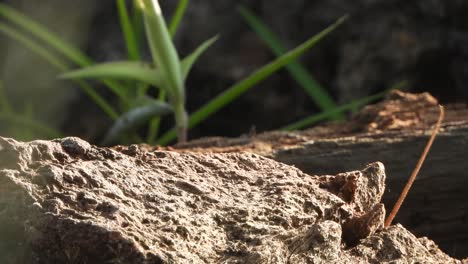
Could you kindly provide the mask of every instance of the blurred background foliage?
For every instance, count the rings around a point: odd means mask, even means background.
[[[231,85],[276,57],[259,34],[252,29],[238,10],[239,4],[243,4],[275,33],[287,49],[293,48],[335,21],[345,13],[351,17],[340,29],[323,40],[299,61],[320,86],[324,87],[338,105],[378,93],[404,80],[410,84],[406,89],[417,92],[429,90],[443,102],[467,101],[468,95],[468,23],[464,16],[468,10],[468,4],[463,0],[366,1],[269,0],[238,1],[230,0],[204,1],[194,0],[190,2],[174,41],[182,57],[189,54],[199,43],[219,33],[219,40],[199,59],[187,81],[187,109],[192,112]],[[0,119],[0,135],[22,139],[43,138],[59,135],[74,135],[97,143],[113,123],[103,112],[70,81],[57,79],[58,72],[42,59],[14,41],[0,34],[0,78],[5,96],[14,113],[19,114],[16,123],[21,123],[21,117],[29,117],[52,129],[46,132],[43,128],[30,131]],[[322,111],[287,71],[282,71],[249,91],[234,102],[191,130],[190,138],[213,135],[238,136],[255,128],[257,132],[283,127],[300,119]],[[25,13],[82,50],[97,62],[120,60],[126,57],[126,47],[119,25],[115,1],[72,1],[44,0],[39,3],[31,0],[0,0]],[[173,14],[178,1],[160,0],[162,8],[167,15]],[[96,82],[91,82],[101,95],[113,102],[117,102],[111,93]],[[174,122],[168,117],[161,124],[163,129],[170,129]],[[141,56],[149,60],[149,54],[146,50]]]

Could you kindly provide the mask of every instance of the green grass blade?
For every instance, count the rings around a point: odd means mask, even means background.
[[[141,44],[143,40],[145,30],[144,28],[144,24],[143,17],[141,9],[138,4],[138,0],[134,0],[132,6],[132,23],[133,29],[138,46],[139,47],[141,47]]]
[[[130,60],[140,60],[140,55],[138,47],[138,41],[135,36],[134,29],[129,17],[128,10],[126,6],[125,0],[116,0],[117,8],[118,8],[119,18],[126,45],[128,56]]]
[[[11,113],[6,113],[0,112],[0,119],[4,122],[10,123],[18,126],[22,126],[29,129],[33,130],[40,134],[49,138],[59,138],[64,136],[59,132],[42,124],[42,123],[32,120],[21,115],[19,115]]]
[[[163,81],[163,77],[159,70],[146,63],[130,61],[121,61],[117,62],[102,63],[76,70],[71,71],[61,75],[60,78],[69,79],[105,78],[128,79],[132,79],[151,84],[160,88],[164,88]]]
[[[35,36],[45,41],[75,62],[81,65],[88,65],[92,63],[92,61],[78,49],[61,40],[59,37],[51,32],[43,26],[5,4],[0,4],[0,15],[5,17],[10,21],[22,28],[31,33]]]
[[[161,119],[160,117],[154,117],[150,122],[150,126],[149,124],[147,135],[146,142],[151,145],[154,144],[159,132],[160,123]],[[159,90],[158,99],[160,101],[166,101],[166,94],[165,90],[161,89]]]
[[[142,12],[136,0],[135,0],[133,1],[132,2],[132,13],[131,20],[136,46],[140,48],[142,47],[142,42],[144,38],[145,29],[144,24]],[[137,96],[141,96],[147,93],[147,92],[150,87],[150,85],[146,84],[137,84]]]
[[[302,44],[278,58],[259,69],[244,79],[229,88],[206,104],[190,116],[189,121],[189,129],[201,122],[220,109],[231,102],[249,89],[254,85],[263,80],[292,61],[312,47],[346,20],[347,16],[343,16],[334,23]],[[173,140],[176,136],[174,128],[163,135],[158,142],[160,144],[166,144]]]
[[[109,117],[113,120],[117,119],[119,115],[114,109],[103,97],[98,94],[92,86],[85,82],[80,80],[76,80],[75,82],[77,83],[87,96],[91,98],[96,105],[100,107],[103,111]],[[66,72],[66,69],[62,70]]]
[[[151,104],[146,105],[135,108],[123,114],[114,124],[107,134],[102,144],[107,145],[111,143],[120,137],[124,133],[130,130],[135,128],[139,125],[147,121],[155,116],[159,116],[167,114],[172,111],[170,106],[166,103],[158,101],[152,101]]]
[[[141,0],[143,14],[146,28],[147,36],[154,63],[157,65],[164,77],[164,85],[167,85],[168,95],[173,109],[179,141],[183,142],[187,139],[188,121],[188,117],[185,108],[185,92],[184,81],[179,57],[171,38],[163,16],[158,0]]]
[[[181,72],[180,59],[170,37],[167,27],[161,12],[159,4],[157,0],[142,0],[143,4],[143,14],[146,27],[147,36],[154,63],[160,69],[163,76],[165,76],[165,82],[170,90],[169,94],[175,102],[184,102],[184,84]]]
[[[191,54],[184,58],[181,62],[181,70],[184,81],[185,81],[193,65],[202,53],[218,39],[218,35],[209,39],[204,42],[194,50]],[[158,117],[152,120],[148,129],[147,144],[154,144],[156,138],[158,133],[159,128],[160,118]],[[165,100],[166,94],[163,90],[161,90],[158,98],[161,102]]]
[[[39,45],[31,39],[27,37],[15,29],[5,24],[0,22],[0,32],[4,34],[18,42],[22,44],[45,60],[50,64],[57,68],[62,69],[67,68],[67,65],[61,59],[54,55],[46,49]]]
[[[196,61],[206,49],[212,45],[218,38],[218,36],[215,36],[205,41],[199,46],[189,55],[182,60],[181,65],[181,69],[183,78],[185,81],[193,65]]]
[[[69,70],[68,66],[59,58],[29,38],[8,26],[0,22],[0,32],[20,43],[39,56],[56,68],[63,72]],[[89,96],[110,118],[116,119],[118,115],[113,109],[92,87],[85,83],[79,80],[78,84],[82,88],[83,92]]]
[[[332,115],[337,113],[341,113],[357,108],[359,108],[381,98],[388,92],[386,91],[379,93],[353,101],[347,104],[339,106],[331,110],[326,111],[303,119],[281,128],[281,130],[289,131],[301,129],[314,124],[318,122],[326,120]]]
[[[4,17],[27,32],[31,33],[34,36],[48,44],[75,63],[83,67],[93,64],[93,61],[78,49],[64,41],[57,35],[48,30],[46,27],[38,23],[5,4],[0,4],[0,16]],[[101,80],[107,87],[119,97],[122,101],[126,101],[125,87],[122,86],[116,82],[105,80]]]
[[[161,121],[160,117],[155,117],[150,120],[147,133],[146,142],[147,144],[152,145],[155,143],[158,133],[160,125],[160,121]]]
[[[169,32],[172,38],[173,37],[174,37],[176,33],[182,19],[184,15],[188,4],[188,0],[179,0],[179,2],[178,4],[175,12],[171,19],[169,26]]]
[[[181,21],[184,15],[188,4],[188,0],[180,0],[177,6],[174,14],[171,19],[169,26],[169,33],[172,38],[174,38]],[[147,144],[153,144],[157,136],[159,129],[160,121],[160,117],[156,117],[151,120],[150,125],[148,128]],[[166,93],[161,90],[158,99],[161,101],[165,101],[166,97]],[[185,74],[184,80],[187,78]],[[183,72],[183,66],[181,66],[182,70]],[[186,73],[188,74],[189,69]]]
[[[314,78],[305,69],[296,59],[289,64],[286,68],[293,78],[299,83],[306,93],[310,96],[313,101],[322,111],[326,111],[334,109],[336,105],[334,101],[324,88],[322,88]],[[281,56],[287,51],[277,36],[259,19],[250,11],[244,7],[239,7],[239,12],[250,26],[262,39],[266,43],[276,56]],[[336,120],[345,118],[342,113],[336,113],[329,117]]]

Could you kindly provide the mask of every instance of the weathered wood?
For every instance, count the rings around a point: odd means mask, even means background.
[[[395,220],[401,223],[420,236],[427,236],[434,240],[450,255],[467,256],[468,240],[468,123],[453,126],[445,127],[438,136],[425,162],[415,183]],[[341,171],[348,171],[373,161],[380,161],[385,164],[388,177],[384,203],[389,211],[400,193],[419,157],[428,139],[428,133],[406,132],[381,134],[374,136],[370,135],[320,140],[314,140],[291,148],[279,149],[274,152],[272,156],[275,160],[295,166],[307,173],[316,175],[329,174],[333,175]]]

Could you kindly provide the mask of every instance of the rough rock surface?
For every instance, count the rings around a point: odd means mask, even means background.
[[[392,207],[404,186],[424,147],[434,124],[438,117],[438,101],[428,93],[414,94],[395,91],[387,95],[385,101],[372,105],[368,105],[347,122],[326,124],[302,131],[273,131],[247,137],[233,138],[204,138],[170,148],[179,151],[222,152],[232,152],[247,151],[262,155],[283,163],[294,166],[309,174],[334,174],[338,172],[352,170],[376,160],[382,161],[386,165],[387,179],[387,187],[383,199],[386,208]],[[461,104],[445,105],[446,115],[442,127],[413,187],[395,220],[417,236],[427,236],[434,240],[443,251],[454,257],[463,258],[468,257],[468,208],[466,191],[468,164],[465,160],[468,155],[468,106]]]
[[[308,175],[293,167],[250,153],[215,154],[183,153],[164,151],[144,151],[135,146],[121,147],[120,151],[95,147],[77,138],[68,138],[49,141],[18,142],[12,139],[0,138],[0,263],[345,263],[407,263],[411,262],[430,263],[461,263],[444,254],[428,239],[415,237],[401,226],[397,225],[382,229],[385,210],[380,201],[384,191],[385,172],[382,163],[372,163],[362,170],[321,177]]]

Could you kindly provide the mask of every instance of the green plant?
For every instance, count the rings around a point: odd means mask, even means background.
[[[96,64],[83,53],[72,45],[64,41],[58,36],[50,31],[45,27],[34,21],[10,7],[4,4],[0,4],[0,16],[6,18],[12,25],[0,22],[0,32],[12,38],[21,43],[38,55],[42,57],[52,65],[62,72],[70,71],[69,62],[84,67]],[[119,98],[119,110],[117,110],[105,99],[98,94],[95,89],[85,82],[81,80],[75,80],[87,95],[111,118],[115,120],[115,124],[109,132],[108,135],[116,135],[116,131],[120,128],[118,135],[133,128],[128,126],[122,126],[122,124],[139,124],[143,120],[129,120],[132,122],[124,122],[128,116],[135,117],[135,113],[145,113],[145,111],[134,111],[132,116],[129,112],[127,115],[118,113],[134,110],[136,108],[141,107],[147,110],[150,104],[153,108],[153,113],[158,114],[162,114],[167,113],[167,108],[164,104],[151,102],[144,96],[149,86],[140,84],[136,87],[129,82],[122,83],[106,78],[97,78]],[[116,0],[122,29],[125,38],[129,60],[140,60],[140,55],[139,50],[141,35],[140,29],[142,21],[140,7],[135,5],[133,9],[133,17],[129,18],[129,13],[125,4],[125,0]],[[176,30],[184,10],[184,4],[188,1],[181,1],[176,16],[171,23],[171,28],[174,33]],[[47,46],[53,47],[51,52]],[[20,32],[23,31],[28,34]]]
[[[51,32],[45,27],[34,21],[5,4],[0,3],[0,15],[12,24],[12,25],[0,22],[0,32],[22,44],[35,53],[43,58],[50,64],[61,72],[65,72],[70,69],[68,65],[69,61],[82,66],[90,65],[94,62],[78,49],[63,40],[58,36]],[[86,95],[87,94],[111,119],[117,119],[118,115],[114,108],[88,84],[78,80],[77,83]],[[118,98],[124,100],[125,96],[123,92],[124,89],[116,83],[109,80],[101,80],[107,87],[116,94]],[[55,53],[49,50],[46,46],[47,44],[54,49]],[[31,37],[21,32],[23,30],[31,35]],[[44,42],[46,45],[38,43],[40,41]],[[13,25],[18,27],[19,29],[14,28]]]
[[[319,83],[314,78],[296,59],[286,66],[286,68],[291,75],[309,96],[313,101],[322,111],[332,113],[327,115],[326,119],[336,120],[340,120],[344,119],[344,115],[340,111],[336,111],[337,106],[331,97],[325,89],[321,87]],[[268,46],[277,57],[282,56],[286,51],[286,49],[277,36],[269,29],[267,25],[263,22],[249,10],[245,7],[242,6],[237,9],[244,19],[257,34]]]
[[[203,121],[210,115],[214,113],[238,97],[253,86],[266,78],[275,72],[282,68],[301,55],[320,41],[324,37],[333,31],[345,21],[349,16],[343,16],[334,23],[314,36],[310,38],[300,45],[265,65],[248,76],[235,84],[190,115],[189,120],[189,128],[193,127]],[[158,141],[159,144],[167,144],[175,138],[175,132],[173,128],[163,135]]]
[[[282,56],[231,87],[190,116],[187,125],[183,104],[184,100],[183,83],[190,69],[197,58],[215,39],[210,39],[202,45],[191,55],[179,62],[175,49],[170,41],[170,39],[162,19],[159,6],[156,1],[142,1],[143,13],[145,18],[149,41],[153,56],[153,63],[159,67],[154,67],[150,64],[138,64],[127,62],[116,62],[99,65],[71,72],[64,75],[64,77],[73,78],[109,77],[120,78],[130,78],[142,81],[153,85],[160,88],[168,94],[171,105],[175,113],[178,129],[169,131],[161,137],[158,143],[165,144],[174,139],[177,130],[180,139],[181,135],[185,138],[184,130],[188,127],[192,127],[206,118],[213,113],[232,101],[257,83],[270,75],[293,60],[319,41],[323,37],[344,21],[343,18],[293,51]],[[167,68],[159,66],[158,61]],[[178,72],[177,68],[181,68],[181,73]],[[163,87],[169,83],[169,87]]]
[[[148,108],[148,111],[141,111],[133,108],[131,114],[124,115],[122,120],[118,120],[119,127],[124,128],[126,123],[134,125],[137,122],[124,122],[123,119],[128,121],[130,116],[140,119],[147,119],[155,115],[167,114],[170,110],[174,113],[179,141],[183,143],[186,139],[188,118],[185,108],[185,81],[191,68],[200,55],[216,40],[216,37],[209,39],[201,45],[191,54],[184,59],[180,60],[172,41],[161,11],[158,1],[150,0],[139,0],[140,6],[143,13],[149,45],[153,59],[153,63],[146,63],[130,61],[113,62],[100,64],[63,74],[61,78],[69,78],[73,79],[86,78],[97,78],[108,77],[122,79],[133,79],[152,85],[161,89],[164,93],[160,95],[159,100],[153,100],[146,98],[147,103],[140,107]],[[166,94],[168,95],[169,105],[163,101]],[[118,131],[115,125],[112,131]],[[151,107],[155,111],[149,111]],[[112,133],[111,135],[116,135],[119,133]]]
[[[184,83],[191,68],[200,55],[215,41],[216,37],[209,39],[201,45],[190,55],[180,60],[172,42],[170,33],[174,34],[188,1],[180,1],[176,13],[173,17],[168,30],[165,23],[157,0],[139,0],[137,7],[133,11],[133,19],[129,18],[129,13],[123,0],[117,0],[122,30],[124,34],[128,52],[128,61],[96,64],[79,50],[68,44],[42,26],[3,4],[0,4],[0,15],[8,19],[11,23],[54,48],[57,52],[83,68],[68,73],[69,68],[62,58],[50,52],[32,38],[5,24],[0,24],[0,31],[19,41],[38,54],[65,73],[60,77],[74,79],[92,99],[99,103],[99,105],[115,122],[107,135],[107,141],[114,140],[125,132],[151,119],[147,139],[150,144],[155,138],[159,122],[157,116],[173,112],[176,120],[176,128],[171,129],[160,137],[157,142],[161,144],[169,143],[178,135],[180,140],[185,140],[186,130],[196,125],[235,99],[255,85],[294,60],[305,52],[345,21],[346,17],[342,17],[336,22],[294,49],[284,54],[235,84],[200,108],[188,117],[184,106],[185,100]],[[118,112],[92,88],[81,79],[96,78],[106,85],[121,101],[121,106]],[[138,50],[140,35],[139,18],[141,14],[143,18],[146,30],[146,35],[153,59],[153,63],[142,63]],[[150,85],[160,89],[160,94],[158,98],[149,97],[146,92]],[[170,102],[166,104],[166,94]]]

